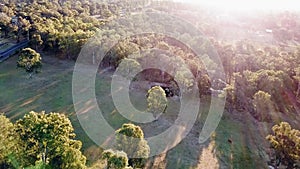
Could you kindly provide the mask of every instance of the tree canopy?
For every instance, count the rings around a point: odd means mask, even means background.
[[[300,159],[300,131],[292,128],[289,123],[285,122],[281,122],[281,123],[272,127],[272,129],[273,133],[267,136],[266,138],[270,143],[271,147],[275,150],[275,156],[274,158],[276,166],[278,166],[282,164],[286,166],[289,169],[297,168],[298,167],[294,166]]]
[[[144,134],[141,128],[140,127],[133,124],[123,124],[121,128],[117,130],[116,131],[116,149],[120,151],[123,151],[128,155],[129,159],[129,165],[133,167],[134,168],[140,168],[144,166],[147,159],[150,153],[150,147],[149,147],[147,142],[144,138]]]
[[[4,115],[0,114],[0,163],[0,168],[19,167],[19,164],[15,162],[20,159],[23,154],[23,150],[19,135],[16,133],[14,124],[6,117]]]
[[[39,53],[38,53],[34,50],[30,48],[26,48],[22,50],[19,56],[19,59],[17,63],[17,66],[23,68],[28,72],[30,73],[30,78],[32,72],[36,72],[37,74],[38,70],[42,67],[42,59]]]
[[[0,124],[1,130],[0,143],[0,165],[6,168],[34,167],[59,168],[65,169],[86,168],[85,164],[86,158],[82,154],[80,150],[81,146],[81,142],[77,140],[74,140],[75,136],[74,130],[69,119],[65,115],[57,113],[47,113],[43,112],[39,113],[31,111],[22,118],[18,120],[15,124],[11,123],[9,119],[2,115],[0,115]]]
[[[85,157],[81,154],[80,149],[82,145],[80,141],[74,140],[75,136],[74,130],[70,121],[65,115],[57,113],[50,113],[46,114],[45,112],[38,113],[33,111],[25,115],[23,119],[18,120],[16,123],[16,131],[20,136],[21,140],[24,142],[24,146],[26,154],[26,163],[29,165],[34,163],[40,160],[54,168],[85,168]]]
[[[148,104],[147,108],[147,112],[152,113],[155,119],[157,119],[159,116],[160,115],[165,112],[168,104],[168,100],[167,100],[165,91],[159,86],[155,86],[148,90],[147,102]]]
[[[271,115],[274,110],[273,103],[271,100],[271,95],[267,93],[262,91],[259,91],[255,93],[253,97],[253,105],[255,109],[258,114],[260,120],[265,121],[271,121]]]
[[[128,158],[126,153],[122,151],[114,151],[110,149],[109,150],[105,150],[102,154],[102,158],[107,160],[107,168],[116,169],[123,169],[128,167]]]

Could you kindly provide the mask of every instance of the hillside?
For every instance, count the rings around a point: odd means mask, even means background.
[[[11,147],[0,146],[0,168],[15,168],[15,160],[23,167],[45,167],[74,168],[77,157],[82,160],[75,165],[90,168],[104,168],[110,166],[116,169],[117,160],[125,160],[117,164],[137,168],[165,168],[172,169],[187,168],[203,169],[217,168],[226,169],[263,168],[273,167],[292,169],[299,169],[300,137],[298,133],[300,122],[300,19],[300,13],[293,11],[236,11],[180,2],[166,1],[114,1],[108,2],[61,0],[50,1],[46,0],[0,0],[0,49],[19,42],[28,39],[30,50],[39,54],[42,66],[39,71],[29,68],[35,63],[34,57],[22,50],[0,64],[0,111],[16,128],[14,137],[26,148],[7,155],[5,150]],[[45,134],[38,135],[43,141],[39,142],[37,137],[31,144],[20,128],[20,121],[25,120],[30,111],[51,113],[55,112],[66,115],[74,129],[75,139],[71,133],[68,139],[79,141],[70,144],[72,152],[66,157],[62,155],[51,156],[52,147],[46,145],[64,144]],[[281,133],[283,147],[269,146],[277,141],[265,139],[268,135],[277,132],[271,127],[281,124],[286,121],[293,129],[291,134]],[[140,140],[124,138],[117,134],[122,131],[126,137],[133,135]],[[52,122],[46,123],[50,133],[61,130],[51,128]],[[135,133],[131,129],[125,130],[127,123],[133,123]],[[39,152],[30,159],[21,152],[25,153]],[[162,94],[150,92],[154,87],[158,87]],[[104,150],[113,153],[105,157]],[[3,128],[9,126],[3,121]],[[109,158],[116,158],[114,164]],[[52,163],[59,158],[59,164]],[[161,105],[164,98],[166,105]],[[153,94],[154,99],[148,98]],[[22,61],[24,66],[19,66]],[[133,157],[132,153],[139,157]]]

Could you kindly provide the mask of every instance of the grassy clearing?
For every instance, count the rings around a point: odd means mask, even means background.
[[[85,149],[93,144],[91,141],[82,130],[74,112],[74,109],[72,99],[72,73],[73,63],[61,61],[47,57],[43,58],[44,64],[43,63],[42,73],[34,74],[32,79],[29,79],[29,75],[22,69],[16,68],[17,56],[13,56],[4,62],[0,64],[0,112],[4,113],[14,121],[22,117],[27,113],[32,110],[36,111],[57,112],[65,113],[71,120],[78,138],[83,141],[83,148]]]
[[[29,75],[22,69],[16,67],[17,56],[14,56],[0,64],[0,112],[2,112],[13,121],[15,121],[23,116],[27,113],[32,110],[39,112],[40,111],[65,113],[71,120],[77,134],[77,138],[83,142],[83,150],[88,153],[87,156],[99,156],[100,151],[96,150],[96,145],[89,138],[82,129],[75,113],[72,98],[72,76],[74,63],[70,61],[62,61],[47,56],[43,58],[43,65],[42,72],[38,74],[34,74],[32,79],[29,79]],[[106,75],[97,75],[96,82],[96,87],[95,91],[97,96],[99,106],[103,112],[104,117],[108,120],[113,127],[118,128],[124,123],[129,121],[116,112],[110,94],[110,78]],[[137,103],[144,98],[133,97],[133,102]],[[91,157],[93,161],[97,157]],[[95,149],[95,151],[91,151],[91,149]]]
[[[22,69],[17,69],[16,66],[17,57],[15,56],[0,64],[0,112],[3,112],[14,121],[21,117],[26,113],[32,110],[37,111],[45,110],[47,112],[53,111],[67,114],[71,120],[77,134],[77,138],[83,142],[83,149],[89,160],[87,164],[90,164],[98,159],[101,151],[88,137],[82,129],[80,125],[74,110],[72,98],[72,75],[74,63],[67,61],[58,60],[48,56],[43,58],[44,64],[42,69],[42,73],[34,75],[32,79],[28,79],[28,74]],[[218,127],[214,142],[216,150],[213,154],[218,156],[220,168],[260,168],[261,163],[249,143],[249,139],[255,139],[255,137],[249,137],[250,133],[245,132],[245,124],[244,123],[229,117],[227,112]],[[164,166],[171,169],[184,168],[198,168],[200,162],[202,158],[203,150],[207,149],[210,144],[209,142],[200,146],[198,142],[199,133],[204,123],[209,108],[210,102],[209,98],[204,98],[201,103],[200,111],[202,114],[197,121],[190,134],[179,143],[175,148],[171,149],[161,161],[159,166]],[[96,88],[95,90],[97,99],[104,116],[110,124],[112,126],[117,129],[124,123],[129,121],[117,112],[113,104],[110,92],[111,91],[110,84],[111,79],[109,74],[98,74],[96,80]],[[177,117],[179,108],[178,101],[170,99],[167,111],[162,118],[169,123],[156,123],[148,125],[142,125],[146,137],[153,136],[167,129],[174,121]],[[143,110],[146,108],[146,99],[145,92],[131,92],[131,101],[138,109]],[[228,144],[228,138],[233,138],[233,144]],[[149,168],[152,168],[150,163]]]
[[[242,138],[243,137],[241,129],[240,124],[237,123],[228,119],[224,118],[219,125],[218,129],[216,132],[216,144],[218,151],[218,155],[223,162],[228,166],[228,168],[254,168],[253,164],[251,161],[250,152],[247,146],[248,145],[242,145],[244,144]],[[233,141],[230,143],[229,139]],[[239,165],[244,165],[244,167],[243,166]]]
[[[249,168],[257,168],[262,169],[267,168],[266,164],[265,157],[260,157],[258,153],[263,153],[261,149],[263,145],[259,144],[258,145],[259,140],[266,141],[262,140],[265,136],[258,134],[258,130],[255,126],[251,126],[249,123],[240,121],[228,116],[228,114],[225,114],[218,127],[215,134],[216,147],[217,151],[217,155],[224,168],[240,169]],[[257,143],[256,145],[254,145],[255,141]]]
[[[28,74],[22,69],[16,69],[16,57],[14,57],[1,64],[0,84],[1,94],[0,93],[1,103],[1,111],[5,112],[5,114],[15,120],[21,117],[27,112],[31,110],[40,111],[44,110],[48,112],[52,111],[67,112],[71,112],[72,108],[71,89],[71,84],[69,83],[71,80],[71,74],[69,70],[62,71],[62,73],[54,73],[58,70],[54,66],[46,64],[43,69],[43,73],[38,74],[34,75],[32,79],[28,78]]]

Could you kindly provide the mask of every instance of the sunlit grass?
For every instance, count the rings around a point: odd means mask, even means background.
[[[89,138],[81,127],[74,110],[72,98],[72,78],[73,62],[64,62],[66,65],[52,64],[52,58],[47,58],[42,69],[42,73],[34,75],[32,79],[28,79],[26,72],[22,69],[16,69],[16,56],[15,56],[0,64],[0,112],[3,112],[14,121],[20,118],[26,113],[32,110],[36,111],[59,112],[67,114],[71,120],[74,127],[77,138],[83,142],[83,151],[88,158],[88,164],[92,164],[101,153],[101,149],[92,141]],[[250,146],[248,144],[248,133],[244,133],[242,128],[245,124],[225,116],[220,123],[216,131],[215,144],[215,151],[210,154],[218,159],[218,165],[230,168],[256,168],[257,163]],[[193,131],[185,139],[174,148],[169,151],[163,159],[156,159],[162,163],[158,165],[168,168],[185,168],[189,166],[196,169],[199,162],[211,148],[207,145],[198,145],[198,134]],[[124,123],[130,122],[116,111],[111,96],[110,82],[111,78],[109,74],[97,75],[95,93],[97,97],[98,104],[102,111],[104,116],[111,126],[117,129]],[[169,99],[169,105],[164,117],[168,122],[173,123],[177,116],[180,105],[178,100]],[[142,111],[146,108],[146,91],[131,92],[131,103]],[[205,121],[209,107],[210,97],[201,99],[201,104],[200,111],[202,114],[197,121],[195,127],[200,130]],[[149,128],[145,130],[145,136],[153,136],[166,129],[171,126],[165,124],[154,128]],[[228,143],[229,137],[233,140],[232,144]]]

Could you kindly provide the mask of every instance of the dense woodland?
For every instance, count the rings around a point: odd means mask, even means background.
[[[148,69],[141,72],[136,79],[157,82],[168,85],[174,95],[180,95],[179,85],[184,86],[184,90],[188,91],[194,86],[199,87],[199,98],[211,95],[216,91],[220,91],[219,98],[226,92],[226,111],[233,114],[248,112],[259,122],[278,124],[273,127],[273,133],[266,138],[275,152],[266,162],[275,167],[284,166],[288,169],[299,168],[300,152],[300,138],[298,122],[282,123],[281,115],[299,116],[300,104],[300,13],[284,11],[274,13],[262,12],[255,15],[249,14],[222,19],[223,15],[211,11],[203,7],[195,7],[184,4],[172,2],[128,1],[114,1],[110,3],[80,0],[0,0],[0,26],[1,36],[17,42],[29,38],[31,48],[26,51],[49,52],[61,59],[76,60],[82,47],[87,44],[87,50],[83,49],[85,53],[86,64],[93,64],[101,61],[100,68],[121,69],[122,73],[128,74],[131,69],[141,70],[145,67],[159,64],[165,70]],[[14,168],[30,166],[56,168],[85,168],[86,158],[80,153],[81,141],[73,140],[74,136],[72,125],[65,116],[54,113],[47,114],[31,112],[22,119],[13,124],[5,116],[0,116],[1,132],[0,143],[0,168]],[[121,145],[114,150],[107,150],[103,152],[102,159],[106,160],[109,168],[144,167],[150,151],[141,128],[132,124],[125,124],[115,132],[141,139],[136,144],[145,158],[137,159],[126,157],[132,154],[130,146],[123,150]],[[167,103],[166,95],[162,88],[153,88],[148,91],[148,111],[155,113],[165,110]],[[27,68],[22,61],[27,61],[23,51],[20,56],[18,66]],[[218,76],[221,69],[218,65],[218,56],[224,71],[224,77]],[[134,143],[122,142],[127,139],[118,136],[119,145]],[[188,23],[192,23],[199,31],[192,31]],[[162,12],[159,21],[154,17],[156,12]],[[177,21],[173,17],[182,18],[188,22]],[[171,37],[167,32],[174,32],[175,37]],[[130,16],[134,13],[143,13],[140,15]],[[157,103],[158,98],[163,98],[161,102]],[[227,29],[237,30],[229,33]],[[209,70],[216,70],[209,75]],[[262,37],[258,41],[255,36]],[[158,29],[157,33],[151,32]],[[15,139],[8,140],[4,137]],[[4,149],[1,145],[7,145]]]

